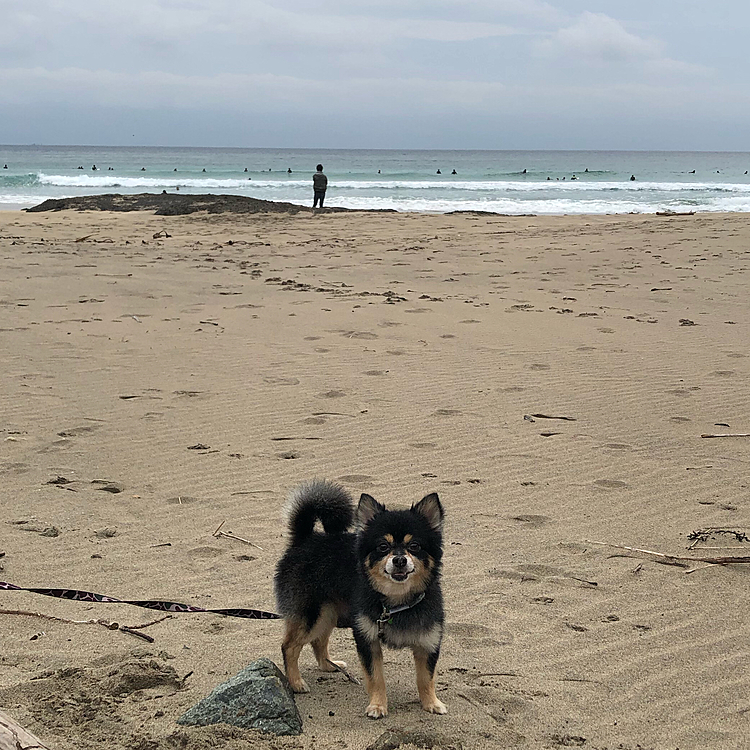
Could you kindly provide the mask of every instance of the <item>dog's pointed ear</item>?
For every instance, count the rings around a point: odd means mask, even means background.
[[[361,527],[365,526],[377,515],[385,511],[385,506],[378,502],[368,494],[362,492],[356,512],[356,522]]]
[[[428,522],[435,531],[441,531],[444,517],[444,512],[437,493],[431,493],[423,498],[422,500],[412,506],[411,510],[422,515]]]

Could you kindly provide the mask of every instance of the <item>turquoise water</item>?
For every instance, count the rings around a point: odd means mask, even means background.
[[[0,179],[0,209],[32,206],[48,198],[105,193],[171,192],[194,193],[228,193],[301,204],[312,203],[312,173],[321,161],[330,182],[325,205],[355,208],[388,208],[403,211],[436,212],[479,210],[510,214],[652,213],[661,210],[688,211],[750,211],[750,153],[697,152],[510,151],[331,150],[0,146]]]

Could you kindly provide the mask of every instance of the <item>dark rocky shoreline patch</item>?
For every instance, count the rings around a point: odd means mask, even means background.
[[[269,201],[245,196],[204,194],[196,195],[182,195],[170,193],[142,193],[133,195],[111,194],[81,196],[59,199],[49,199],[38,205],[24,210],[28,212],[37,212],[71,210],[84,211],[114,211],[121,212],[144,211],[154,211],[155,215],[185,215],[203,211],[210,213],[279,213],[296,214],[302,212],[311,213],[312,208],[284,202]],[[335,207],[315,210],[327,213],[349,211],[349,209]]]

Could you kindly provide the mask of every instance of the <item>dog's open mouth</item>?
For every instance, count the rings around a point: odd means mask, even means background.
[[[403,572],[395,572],[395,571],[390,574],[393,580],[400,582],[405,581],[408,577],[410,573],[405,571]]]

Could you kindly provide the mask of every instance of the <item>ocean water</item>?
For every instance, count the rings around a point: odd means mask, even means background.
[[[306,205],[312,202],[312,175],[318,162],[323,163],[330,182],[325,205],[353,208],[442,213],[459,210],[476,210],[507,214],[597,214],[652,213],[663,210],[682,211],[750,212],[750,153],[704,152],[339,150],[118,147],[0,146],[0,210],[30,207],[50,198],[109,193],[170,192],[193,193],[228,193]]]

